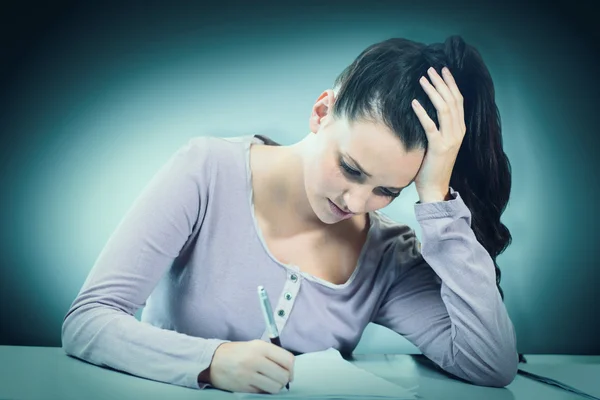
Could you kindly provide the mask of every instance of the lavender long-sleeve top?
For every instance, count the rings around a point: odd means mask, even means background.
[[[199,373],[209,366],[217,346],[228,341],[268,340],[256,290],[258,285],[264,286],[269,294],[283,346],[290,351],[302,353],[334,348],[349,353],[356,347],[367,324],[373,322],[398,332],[419,348],[422,353],[447,372],[480,385],[505,386],[515,378],[518,362],[515,330],[496,287],[493,260],[476,239],[470,225],[471,214],[458,193],[452,189],[453,200],[413,205],[417,220],[422,229],[421,244],[410,227],[395,222],[379,212],[370,213],[370,228],[356,268],[346,284],[333,284],[303,272],[297,266],[280,263],[267,249],[254,215],[249,157],[251,144],[266,145],[260,137],[252,135],[235,138],[195,137],[179,149],[151,180],[106,243],[64,319],[61,342],[66,353],[100,366],[106,366],[145,378],[193,388],[206,387],[197,381]],[[133,315],[145,306],[140,322]]]

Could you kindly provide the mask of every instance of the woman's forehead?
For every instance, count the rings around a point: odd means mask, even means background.
[[[355,161],[362,169],[376,180],[388,182],[387,186],[394,187],[407,186],[417,173],[423,160],[424,150],[418,150],[407,152],[400,139],[384,125],[370,122],[355,122],[351,124],[342,122],[336,130],[340,152]]]

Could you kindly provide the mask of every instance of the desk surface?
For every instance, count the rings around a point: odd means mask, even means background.
[[[171,399],[235,399],[231,393],[212,389],[200,391],[144,379],[109,369],[95,366],[66,355],[61,348],[52,347],[0,346],[0,399],[42,399],[46,400],[61,399],[136,399]],[[351,362],[360,367],[407,388],[414,388],[421,399],[502,400],[541,398],[547,400],[583,400],[581,396],[518,375],[507,388],[492,388],[476,386],[450,378],[435,369],[422,356],[399,355],[357,354]],[[596,396],[600,396],[600,356],[526,355],[528,363],[522,365],[522,369],[557,379]]]

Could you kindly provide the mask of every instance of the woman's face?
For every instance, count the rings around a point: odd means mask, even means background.
[[[402,189],[412,183],[418,172],[424,158],[424,149],[407,152],[399,139],[385,125],[369,122],[357,122],[350,124],[346,119],[334,120],[330,114],[324,113],[318,104],[334,92],[326,91],[315,105],[310,121],[311,130],[315,136],[310,139],[304,160],[304,180],[307,197],[314,212],[322,222],[331,224],[358,214],[362,214],[382,208],[387,205],[400,194]]]

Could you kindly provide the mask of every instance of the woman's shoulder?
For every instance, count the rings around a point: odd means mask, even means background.
[[[212,188],[217,181],[216,177],[221,176],[229,180],[244,176],[243,172],[245,168],[244,159],[244,149],[253,136],[229,137],[205,136],[193,136],[176,148],[167,161],[161,168],[160,173],[166,181],[177,179],[190,179],[196,182],[199,188]]]
[[[242,166],[244,157],[245,151],[250,145],[256,139],[254,135],[237,136],[212,136],[206,135],[204,136],[196,136],[192,137],[183,145],[177,150],[176,155],[188,160],[193,163],[202,163],[205,167],[210,166],[213,170],[221,164],[225,164],[231,166],[232,163],[238,163]]]
[[[199,149],[199,150],[203,151],[212,156],[222,153],[226,153],[234,151],[238,151],[249,145],[255,139],[255,135],[231,136],[217,136],[205,135],[203,136],[197,136],[191,137],[183,147]]]

